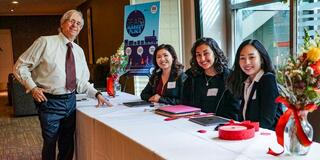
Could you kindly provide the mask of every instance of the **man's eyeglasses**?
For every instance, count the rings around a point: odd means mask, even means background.
[[[79,21],[77,21],[73,19],[68,19],[68,22],[74,25],[75,24],[78,26],[82,27],[82,23]]]

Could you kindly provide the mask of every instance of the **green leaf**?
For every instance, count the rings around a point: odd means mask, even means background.
[[[317,92],[316,92],[312,89],[310,89],[309,86],[305,93],[308,98],[309,99],[314,101],[315,100],[319,98],[319,96]]]
[[[307,29],[305,27],[304,29],[304,34],[305,32],[304,41],[304,45],[303,45],[305,50],[309,50],[308,49],[310,46],[310,40],[311,38]]]
[[[316,35],[315,34],[315,39],[316,47],[320,48],[320,36],[318,31],[315,31]]]

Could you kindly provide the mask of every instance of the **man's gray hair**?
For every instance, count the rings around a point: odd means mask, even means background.
[[[70,10],[64,13],[60,20],[60,27],[65,21],[70,20],[70,19],[73,14],[78,14],[81,18],[81,28],[83,27],[84,21],[83,16],[81,12],[73,9],[74,10]],[[58,28],[59,32],[61,32],[61,27]]]

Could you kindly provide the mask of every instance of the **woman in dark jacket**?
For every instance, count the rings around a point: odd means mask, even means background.
[[[275,76],[275,72],[272,63],[268,54],[266,50],[262,44],[257,40],[245,40],[239,47],[235,58],[234,67],[234,71],[228,79],[227,85],[228,87],[234,95],[242,98],[241,108],[240,113],[240,121],[245,120],[255,121],[260,123],[260,127],[270,129],[274,129],[279,117],[282,113],[281,105],[275,103],[275,98],[279,95],[276,81]]]
[[[174,49],[171,45],[167,44],[163,44],[158,46],[154,52],[153,59],[153,63],[155,67],[147,85],[143,90],[141,94],[141,99],[151,102],[158,103],[172,104],[172,105],[181,103],[181,97],[183,86],[184,80],[186,79],[186,75],[183,71],[183,65],[178,62],[176,53]]]
[[[230,72],[227,68],[227,62],[225,57],[222,51],[219,47],[217,43],[211,38],[200,38],[193,44],[192,51],[191,68],[186,71],[188,77],[184,84],[183,101],[184,104],[201,108],[201,112],[211,113],[215,113],[216,115],[236,120],[239,118],[237,117],[239,110],[239,102],[225,87],[225,80],[229,73]]]

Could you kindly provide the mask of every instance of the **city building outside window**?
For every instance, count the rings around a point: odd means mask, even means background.
[[[307,29],[309,32],[310,36],[314,36],[316,33],[316,31],[320,32],[320,0],[299,0],[297,4],[297,50],[299,54],[299,52],[301,48],[300,46],[303,44],[304,30],[305,29]]]

